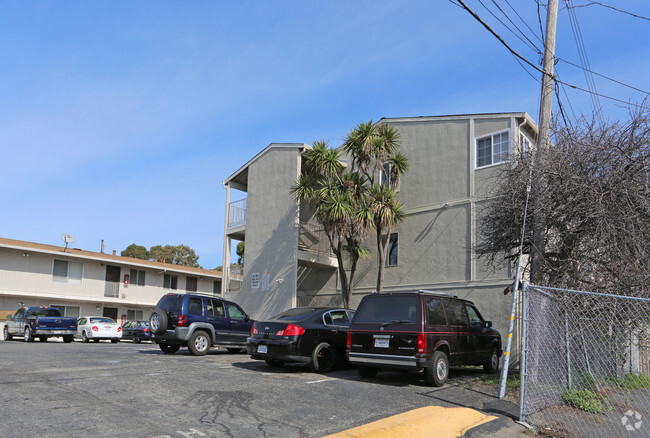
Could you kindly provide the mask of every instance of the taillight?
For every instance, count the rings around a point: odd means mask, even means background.
[[[143,332],[149,332],[149,328],[145,328],[144,327]]]
[[[426,334],[422,333],[418,333],[417,343],[418,353],[426,353],[427,341]]]
[[[98,332],[98,330],[99,330],[97,326],[93,326],[92,329],[93,331]]]
[[[347,332],[346,343],[346,349],[349,351],[351,351],[351,332]]]
[[[178,316],[178,321],[177,325],[178,327],[182,327],[186,326],[186,319],[185,315],[182,315],[182,314]]]
[[[259,333],[256,327],[254,326],[252,326],[251,331],[251,335],[255,335]]]
[[[118,327],[117,330],[118,333],[122,331],[122,328],[120,327]]]
[[[305,333],[305,329],[299,326],[292,324],[288,324],[286,328],[283,330],[278,331],[276,334],[278,336],[299,336]]]

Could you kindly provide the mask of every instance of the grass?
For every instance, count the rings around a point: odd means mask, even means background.
[[[506,385],[506,394],[513,397],[517,397],[519,392],[520,380],[519,374],[508,374]],[[487,384],[494,385],[499,385],[500,381],[500,375],[486,375],[482,377],[482,381]]]
[[[569,390],[565,391],[562,397],[563,401],[566,405],[572,406],[589,413],[599,414],[612,409],[608,399],[607,398],[588,389],[584,389],[582,390]]]

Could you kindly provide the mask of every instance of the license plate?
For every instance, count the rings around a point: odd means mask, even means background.
[[[266,354],[268,350],[266,345],[258,345],[257,352],[261,354]]]
[[[380,339],[375,339],[375,348],[388,348],[389,346],[389,339],[385,339],[379,338]]]

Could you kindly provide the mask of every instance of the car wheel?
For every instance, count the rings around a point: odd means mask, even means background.
[[[312,354],[312,359],[309,365],[311,371],[319,373],[325,373],[331,370],[334,366],[336,362],[336,351],[329,343],[321,343],[316,346]]]
[[[377,368],[369,366],[363,366],[359,365],[357,369],[360,376],[364,378],[374,378],[377,374],[378,371]]]
[[[227,348],[227,351],[232,354],[238,354],[242,352],[242,348]]]
[[[81,339],[83,343],[87,343],[89,342],[89,338],[88,338],[86,333],[84,330],[82,333]]]
[[[487,360],[483,363],[484,372],[488,374],[494,374],[498,372],[499,368],[499,357],[497,348],[492,348],[489,356]]]
[[[40,342],[45,342],[47,341],[47,337],[43,336],[40,336],[39,339]]]
[[[8,332],[8,328],[5,326],[3,330],[4,338],[5,341],[9,341],[12,340],[13,336]]]
[[[141,341],[139,337],[138,336],[134,336],[133,339],[133,343],[140,343]]]
[[[425,371],[425,375],[427,384],[438,387],[443,385],[447,380],[449,373],[449,359],[445,352],[439,350],[435,352],[430,360],[428,365]]]
[[[99,341],[99,339],[93,339],[93,342],[98,343]]]
[[[116,343],[120,340],[116,338],[112,339],[111,340],[112,343]]]
[[[280,368],[284,366],[284,362],[274,359],[266,359],[265,361],[267,365],[273,368]]]
[[[73,342],[74,338],[73,336],[63,336],[63,342],[65,343],[69,343]]]
[[[33,336],[31,328],[28,325],[26,328],[25,326],[24,337],[24,342],[33,342],[34,339]]]
[[[166,354],[173,354],[177,352],[178,351],[180,347],[179,345],[163,343],[160,343],[159,346],[162,351]]]
[[[166,311],[156,308],[152,313],[150,317],[150,329],[151,333],[158,335],[162,334],[166,331],[168,323],[168,317]]]
[[[198,330],[193,333],[190,337],[188,341],[188,348],[191,354],[197,356],[201,356],[205,355],[208,351],[210,346],[210,338],[208,334],[204,331]]]

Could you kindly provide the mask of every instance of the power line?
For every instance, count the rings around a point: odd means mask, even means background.
[[[637,18],[650,21],[650,18],[646,17],[623,10],[614,7],[600,2],[594,1],[590,1],[588,4],[575,6],[571,6],[571,8],[579,8],[588,7],[594,5],[596,5],[611,9],[615,11],[623,13],[631,16]]]
[[[642,93],[646,94],[650,94],[650,92],[643,90],[622,82],[607,76],[598,73],[593,71],[589,71],[589,73],[593,74],[608,80]],[[556,60],[561,61],[573,66],[581,69],[585,69],[585,67],[571,62],[565,59],[557,57]]]

